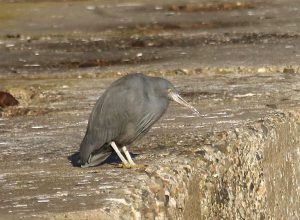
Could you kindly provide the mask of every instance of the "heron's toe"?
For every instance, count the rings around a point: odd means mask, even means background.
[[[127,164],[121,163],[123,164],[118,164],[117,166],[118,168],[133,169],[140,169],[145,170],[143,169],[147,168],[148,165],[140,164],[133,164],[135,165],[131,164]]]
[[[128,169],[132,168],[132,165],[128,164],[127,164],[121,163],[123,164],[117,164],[116,167],[119,168],[123,168]]]

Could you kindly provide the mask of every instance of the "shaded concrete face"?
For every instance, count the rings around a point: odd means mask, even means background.
[[[293,151],[299,151],[299,114],[294,112],[291,114],[279,114],[275,117],[265,118],[263,120],[252,122],[241,128],[237,128],[232,131],[222,133],[227,137],[222,140],[227,142],[222,149],[227,151],[214,154],[213,159],[220,160],[217,162],[213,161],[203,175],[197,175],[191,180],[189,188],[189,201],[184,212],[183,219],[219,219],[223,218],[228,219],[299,219],[299,163],[299,154]],[[280,153],[273,148],[280,147]],[[206,174],[210,172],[211,176]]]
[[[17,0],[15,4],[0,1],[0,91],[10,92],[20,102],[19,106],[0,109],[0,219],[215,219],[299,219],[299,104],[300,91],[299,60],[299,0],[220,2],[137,1],[53,1]],[[177,86],[183,97],[200,111],[201,117],[195,117],[186,109],[172,102],[167,112],[143,139],[129,146],[136,162],[148,166],[144,169],[122,169],[115,167],[119,161],[113,156],[108,163],[91,169],[82,169],[72,166],[67,157],[78,150],[85,131],[89,114],[97,99],[113,81],[125,74],[139,71],[151,75],[166,77]]]
[[[265,176],[265,182],[267,190],[267,210],[269,214],[268,218],[277,219],[285,218],[290,219],[298,219],[300,216],[299,210],[300,204],[300,194],[299,190],[300,172],[299,160],[300,156],[299,151],[300,144],[299,133],[300,129],[299,122],[299,110],[294,116],[297,121],[289,121],[281,124],[276,128],[277,132],[273,131],[270,136],[273,137],[268,140],[264,153],[265,153],[265,159],[263,165]]]

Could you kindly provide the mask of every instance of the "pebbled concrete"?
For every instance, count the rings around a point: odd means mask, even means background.
[[[14,79],[5,79],[6,87],[11,93],[20,98],[21,106],[4,109],[1,120],[1,167],[0,186],[1,198],[0,216],[16,218],[79,219],[213,219],[223,218],[236,219],[278,219],[282,217],[292,219],[298,217],[299,185],[299,74],[275,73],[254,74],[240,73],[218,74],[196,74],[192,69],[189,76],[166,76],[179,87],[183,95],[201,111],[201,117],[196,118],[186,110],[172,103],[166,114],[151,130],[147,136],[129,148],[136,154],[136,163],[148,165],[145,169],[121,169],[113,165],[117,162],[113,157],[109,164],[89,169],[81,169],[72,166],[67,157],[77,150],[84,133],[88,116],[95,101],[105,88],[115,78],[71,79],[67,82],[62,80],[21,80],[16,83],[30,89],[26,89],[16,85]]]

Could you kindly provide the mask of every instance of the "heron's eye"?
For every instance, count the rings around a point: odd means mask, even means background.
[[[170,93],[173,91],[170,89],[167,90],[169,94]]]

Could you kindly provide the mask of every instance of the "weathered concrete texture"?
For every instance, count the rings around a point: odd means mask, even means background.
[[[294,113],[288,117],[292,120],[287,120],[279,118],[276,123],[277,125],[275,128],[270,130],[270,134],[264,152],[263,168],[265,176],[265,183],[267,191],[267,212],[270,219],[300,219],[300,164],[299,166],[300,160],[300,117],[299,113]]]
[[[196,184],[197,187],[191,187],[190,197],[187,206],[193,206],[185,210],[184,219],[199,219],[199,215],[204,219],[299,219],[299,203],[300,199],[299,182],[299,149],[300,144],[299,133],[300,125],[299,114],[287,113],[279,113],[248,124],[239,128],[236,128],[228,132],[224,132],[212,137],[212,146],[207,156],[204,155],[211,163],[206,171],[206,175],[198,175],[191,184]],[[199,209],[202,211],[194,212],[195,209]],[[192,207],[198,204],[198,207]]]
[[[66,81],[59,79],[21,79],[17,80],[8,78],[4,80],[4,90],[10,92],[20,100],[20,106],[4,109],[0,123],[0,172],[0,218],[53,219],[289,219],[297,219],[299,215],[299,129],[300,120],[299,113],[299,73],[265,73],[256,74],[245,72],[225,73],[229,71],[206,74],[191,70],[185,74],[167,77],[179,87],[184,97],[201,111],[201,118],[194,117],[186,110],[172,103],[168,111],[143,139],[131,146],[130,150],[136,154],[135,159],[137,163],[147,165],[145,169],[121,169],[114,166],[117,160],[113,158],[109,163],[95,168],[85,169],[73,167],[66,158],[77,150],[85,130],[88,116],[96,99],[114,78],[83,78],[79,79],[71,78]]]
[[[299,182],[299,153],[300,141],[299,137],[300,121],[299,113],[286,112],[276,114],[231,130],[208,135],[205,139],[205,144],[200,147],[193,149],[193,156],[189,153],[174,157],[169,156],[156,162],[160,165],[152,165],[145,170],[147,177],[143,174],[137,178],[141,181],[138,187],[122,192],[118,198],[108,198],[112,203],[107,205],[107,209],[57,214],[48,214],[45,218],[62,219],[100,219],[228,219],[299,219],[299,203],[300,199]]]

